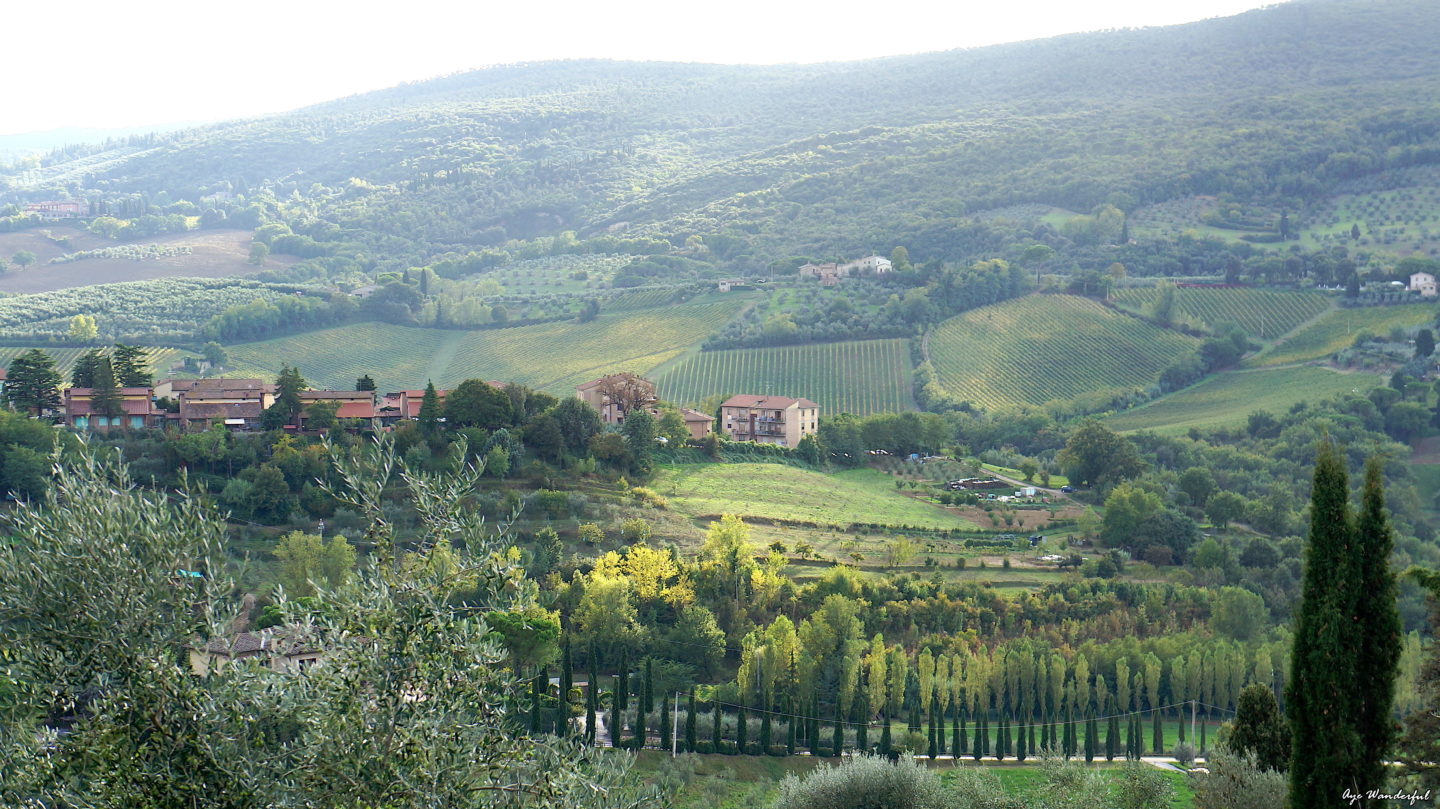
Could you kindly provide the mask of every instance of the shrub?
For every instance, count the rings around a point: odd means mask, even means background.
[[[581,541],[591,545],[598,544],[604,540],[604,530],[594,523],[585,523],[578,526],[577,531],[577,536]]]
[[[736,742],[727,740],[722,740],[718,752],[727,755],[738,755],[740,751]]]
[[[713,743],[707,740],[703,741],[697,741],[694,752],[701,754],[711,754],[715,752],[715,747]]]
[[[1188,743],[1182,742],[1176,745],[1172,752],[1172,757],[1176,759],[1178,762],[1187,766],[1193,764],[1195,758],[1196,752],[1194,747]]]
[[[1213,809],[1270,809],[1287,805],[1287,778],[1283,773],[1259,768],[1251,755],[1240,756],[1223,750],[1216,750],[1207,760],[1207,772],[1196,775],[1194,783],[1196,805]]]
[[[867,807],[885,807],[889,809],[940,809],[947,806],[947,795],[937,777],[926,768],[909,759],[903,759],[893,764],[880,757],[863,755],[843,760],[838,766],[818,768],[802,778],[789,774],[780,785],[780,795],[773,809],[863,809]]]
[[[664,497],[648,487],[633,487],[628,491],[632,498],[639,504],[643,506],[648,506],[663,510],[667,508],[669,502]]]

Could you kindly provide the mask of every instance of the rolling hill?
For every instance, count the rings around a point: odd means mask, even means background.
[[[1210,377],[1197,384],[1106,419],[1107,426],[1122,432],[1149,430],[1164,434],[1183,433],[1192,428],[1236,427],[1244,425],[1249,414],[1261,410],[1276,414],[1284,413],[1299,402],[1314,402],[1343,393],[1364,392],[1379,385],[1382,380],[1376,375],[1360,373],[1344,373],[1322,367],[1299,366],[1293,367],[1227,372]]]
[[[1161,372],[1180,356],[1195,349],[1198,340],[1115,312],[1089,299],[1065,295],[1033,295],[971,311],[944,322],[929,336],[928,351],[940,386],[956,399],[970,401],[988,409],[1002,409],[1022,405],[1038,406],[1083,396],[1098,400],[1156,383]]]

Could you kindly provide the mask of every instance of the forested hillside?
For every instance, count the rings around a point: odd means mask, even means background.
[[[50,155],[39,165],[20,165],[7,179],[11,199],[36,198],[61,187],[98,196],[142,194],[150,201],[184,199],[236,213],[253,202],[326,247],[308,249],[313,255],[382,257],[418,264],[450,250],[461,252],[574,231],[582,239],[612,230],[681,243],[698,235],[715,258],[737,267],[761,267],[783,255],[844,253],[907,244],[916,260],[974,258],[1014,240],[1003,223],[974,214],[1028,202],[1083,212],[1106,202],[1125,210],[1186,195],[1227,193],[1299,208],[1338,182],[1372,171],[1440,160],[1440,85],[1434,46],[1440,23],[1422,0],[1302,0],[1233,17],[1168,28],[1096,33],[979,49],[826,65],[761,67],[580,61],[499,67],[411,84],[275,116]]]

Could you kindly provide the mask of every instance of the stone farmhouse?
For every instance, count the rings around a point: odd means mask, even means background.
[[[798,271],[801,277],[817,278],[823,286],[832,286],[837,284],[841,278],[862,274],[881,275],[889,272],[893,269],[891,260],[877,255],[872,255],[842,264],[832,263],[815,264],[809,263],[801,266]]]
[[[1417,292],[1424,297],[1437,296],[1437,286],[1435,276],[1429,273],[1418,272],[1410,275],[1409,279],[1408,290]]]

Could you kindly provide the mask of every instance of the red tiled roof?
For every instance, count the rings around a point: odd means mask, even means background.
[[[705,421],[707,422],[716,420],[713,417],[692,409],[681,409],[681,414],[684,421],[691,422]]]
[[[230,403],[216,402],[187,402],[182,400],[180,415],[181,419],[258,419],[262,411],[261,401],[250,401]]]
[[[373,400],[373,393],[368,391],[307,390],[299,392],[299,398],[303,401],[336,401],[359,400],[369,401]]]
[[[817,404],[805,398],[795,399],[786,397],[774,396],[736,395],[722,403],[721,407],[728,407],[784,409],[797,405],[802,408],[818,408]]]
[[[374,404],[368,401],[348,401],[340,403],[336,413],[337,418],[346,419],[371,419],[376,417],[377,413]]]

